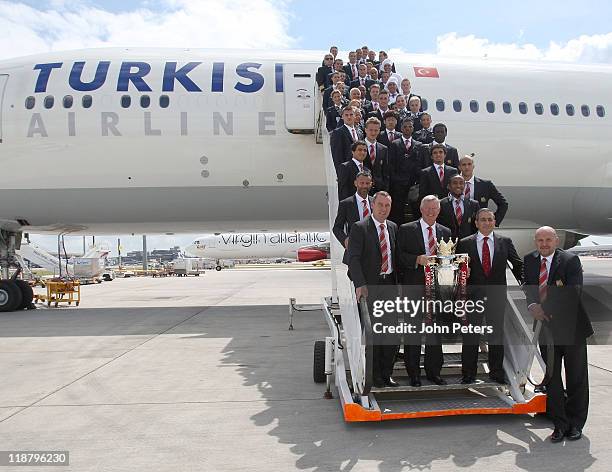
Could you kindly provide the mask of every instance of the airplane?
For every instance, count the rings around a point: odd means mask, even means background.
[[[319,136],[320,98],[315,85],[315,74],[323,55],[316,51],[284,51],[118,48],[47,53],[0,61],[0,278],[9,279],[9,266],[19,266],[14,256],[24,233],[107,234],[130,232],[142,234],[215,231],[329,230],[326,173],[328,151],[323,149]],[[612,234],[612,138],[609,132],[610,91],[607,85],[612,77],[611,66],[516,62],[487,59],[446,59],[425,55],[407,55],[394,62],[398,74],[411,80],[413,91],[425,99],[424,106],[436,122],[444,122],[449,130],[448,142],[464,153],[476,153],[476,175],[492,179],[511,204],[502,228],[523,254],[533,246],[533,229],[545,223],[559,228],[563,247],[570,247],[587,234]]]
[[[219,233],[203,235],[195,239],[193,243],[184,248],[185,254],[192,257],[209,258],[217,260],[217,268],[222,268],[218,261],[223,260],[257,258],[284,258],[295,259],[300,262],[311,262],[329,258],[330,244],[330,232],[265,232],[263,233]]]

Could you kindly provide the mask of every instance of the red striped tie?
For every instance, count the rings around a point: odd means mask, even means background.
[[[488,243],[489,238],[484,236],[483,240],[482,253],[482,265],[483,271],[486,277],[489,277],[491,270],[491,260],[490,251]]]
[[[370,156],[371,162],[373,165],[376,158],[375,149],[374,144],[370,144]]]
[[[470,199],[471,191],[471,187],[470,182],[466,182],[465,189],[465,190],[464,194],[466,199]]]
[[[441,184],[443,185],[444,181],[444,171],[443,166],[440,166],[439,169],[439,175]]]
[[[548,274],[546,262],[546,259],[542,257],[541,262],[539,276],[539,294],[540,302],[542,302],[546,299],[547,293]]]
[[[354,128],[351,129],[351,130],[353,138],[353,141],[357,141],[357,136]]]
[[[379,237],[381,254],[382,258],[381,267],[381,274],[385,274],[388,270],[389,266],[387,244],[385,234],[385,225],[380,223],[380,233]]]
[[[367,201],[364,199],[363,201],[362,199],[363,211],[363,219],[367,218],[369,214],[369,210],[367,205]]]
[[[461,204],[460,206],[461,201],[458,199],[455,200],[456,207],[455,212],[456,218],[458,225],[461,225],[462,221],[462,215]]]
[[[436,249],[436,243],[435,239],[433,235],[433,230],[431,226],[429,226],[428,229],[428,243],[429,255],[431,256],[436,255],[437,250]]]

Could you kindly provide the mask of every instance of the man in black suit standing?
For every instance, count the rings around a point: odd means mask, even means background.
[[[413,132],[413,138],[420,142],[424,144],[430,144],[434,141],[433,135],[433,131],[431,127],[431,116],[428,112],[423,112],[420,116],[421,130]]]
[[[329,74],[332,73],[333,56],[330,54],[326,54],[322,63],[322,66],[318,68],[316,75],[316,81],[321,92],[330,85],[328,78]]]
[[[419,201],[426,195],[437,195],[440,199],[446,197],[448,193],[448,184],[452,176],[457,175],[458,171],[455,167],[449,166],[445,164],[446,153],[447,151],[444,145],[434,143],[430,148],[432,164],[428,167],[421,170],[419,182]]]
[[[551,442],[560,442],[565,437],[570,440],[577,440],[581,438],[584,425],[587,419],[589,400],[588,369],[586,339],[593,334],[592,326],[582,304],[581,297],[583,281],[583,271],[581,262],[578,256],[558,248],[559,239],[554,228],[545,226],[538,229],[535,234],[536,251],[524,256],[525,291],[529,310],[535,319],[548,324],[552,333],[554,345],[554,356],[548,356],[546,346],[541,345],[542,356],[548,365],[552,364],[552,376],[547,386],[547,412],[554,424],[554,430],[551,438]],[[562,381],[561,368],[562,360],[564,365],[565,375],[565,388]]]
[[[452,238],[459,240],[476,233],[475,216],[479,209],[478,202],[464,197],[464,189],[465,183],[463,177],[459,175],[455,175],[450,179],[449,186],[449,196],[441,200],[441,210],[437,221],[451,230]]]
[[[347,84],[351,84],[349,83],[358,77],[358,65],[355,51],[350,51],[348,57],[349,61],[343,68],[346,74],[347,78]]]
[[[355,115],[352,107],[348,106],[342,110],[342,119],[344,124],[333,130],[330,136],[330,144],[333,161],[337,172],[339,167],[342,163],[352,159],[352,152],[351,147],[354,142],[364,139],[361,131],[354,126]]]
[[[372,171],[374,182],[370,193],[373,194],[381,190],[389,191],[390,167],[390,162],[387,147],[377,141],[380,130],[381,124],[376,118],[369,118],[365,124],[365,143],[367,147],[368,158]]]
[[[457,148],[447,144],[445,141],[447,134],[447,129],[445,124],[441,123],[436,123],[433,128],[433,140],[430,146],[430,151],[434,145],[439,144],[443,145],[446,151],[445,156],[445,164],[453,167],[458,169],[459,165],[459,161]]]
[[[489,338],[488,362],[490,379],[503,385],[506,381],[503,368],[504,349],[503,338],[504,315],[506,304],[506,268],[508,261],[512,266],[512,272],[518,281],[522,282],[522,260],[518,255],[511,239],[494,233],[495,219],[493,211],[487,208],[481,208],[476,215],[476,225],[478,232],[461,240],[456,249],[456,254],[469,254],[469,264],[468,292],[474,301],[485,300],[485,313],[474,312],[467,315],[470,325],[482,325],[483,315],[486,319],[486,325],[492,328]],[[462,360],[462,383],[469,384],[476,380],[479,340],[479,334],[472,333],[463,335]]]
[[[338,199],[343,200],[356,192],[355,179],[358,173],[366,171],[372,171],[370,162],[368,158],[367,147],[365,142],[360,140],[351,145],[352,159],[341,164],[337,169],[338,193]]]
[[[375,83],[367,74],[367,66],[364,64],[358,64],[358,73],[357,77],[353,79],[350,83],[350,88],[357,88],[360,86],[364,86],[368,90],[370,86]]]
[[[350,231],[354,223],[365,220],[372,212],[372,199],[369,195],[373,180],[370,172],[366,170],[358,173],[355,179],[354,184],[356,188],[356,193],[339,202],[337,215],[333,227],[333,232],[338,241],[342,244],[345,250],[342,262],[348,265],[348,253],[346,250],[348,247]]]
[[[362,221],[355,223],[351,230],[348,249],[349,257],[349,272],[356,288],[356,296],[358,301],[364,296],[367,300],[370,317],[374,313],[373,305],[376,300],[387,300],[397,297],[397,285],[395,266],[397,262],[396,240],[397,236],[397,225],[387,219],[391,209],[391,197],[387,192],[381,191],[374,196],[372,206],[372,214]],[[376,339],[373,349],[374,368],[373,375],[375,387],[395,387],[399,385],[393,380],[392,375],[397,346],[395,338],[385,337],[385,339]],[[397,324],[397,315],[393,313],[387,313],[381,318],[372,318],[372,322],[381,322],[386,325]]]
[[[399,230],[398,244],[399,267],[402,274],[402,284],[406,293],[402,295],[417,300],[423,297],[425,282],[425,267],[428,261],[428,257],[436,255],[438,242],[443,239],[447,242],[451,237],[451,233],[448,228],[435,222],[441,209],[438,198],[434,195],[426,195],[421,202],[420,209],[422,216],[419,220],[401,225]],[[404,359],[411,386],[421,386],[420,373],[421,340],[422,335],[418,334],[424,317],[420,315],[413,318],[411,322],[417,329],[417,333],[409,334],[404,337],[407,341],[404,347]],[[424,365],[427,379],[439,385],[443,385],[447,382],[439,376],[443,363],[443,356],[440,336],[435,334],[426,334],[426,340]]]
[[[464,193],[466,197],[478,201],[480,208],[487,208],[490,200],[494,202],[497,208],[495,212],[496,226],[500,225],[508,209],[508,202],[491,181],[478,178],[474,176],[474,156],[466,155],[460,159],[459,168],[465,180],[465,188]]]
[[[406,222],[405,213],[405,205],[409,203],[409,190],[418,182],[422,166],[421,156],[422,143],[412,139],[413,125],[411,118],[405,118],[401,125],[402,129],[402,135],[400,139],[395,139],[390,148],[391,174],[391,193],[393,200],[393,206],[391,219],[397,224],[400,225]],[[413,207],[413,214],[417,212]]]
[[[385,90],[381,90],[378,96],[378,107],[375,111],[373,108],[368,112],[368,117],[374,117],[378,119],[382,123],[384,120],[384,114],[390,110],[389,105],[389,93]],[[374,106],[374,102],[372,102],[372,107]]]
[[[401,137],[401,133],[396,131],[397,119],[397,115],[394,110],[390,110],[385,113],[383,117],[384,119],[385,129],[380,132],[378,139],[379,142],[384,145],[388,148],[390,148],[392,142]]]

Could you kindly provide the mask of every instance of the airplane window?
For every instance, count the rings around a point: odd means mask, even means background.
[[[121,104],[122,108],[129,108],[131,104],[131,97],[128,95],[123,95],[121,98]]]
[[[82,104],[83,108],[90,108],[92,105],[92,96],[90,95],[84,95],[82,99]]]
[[[503,111],[508,114],[511,113],[512,109],[511,104],[508,102],[503,102],[502,105]]]
[[[73,97],[70,95],[65,95],[63,99],[63,107],[66,108],[72,108],[73,104]]]
[[[53,107],[54,103],[54,97],[50,95],[44,98],[44,106],[46,109],[50,109]]]
[[[140,97],[140,104],[142,108],[148,108],[150,105],[150,97],[146,95],[144,95]]]
[[[581,108],[581,112],[584,117],[588,117],[590,114],[590,109],[588,105],[582,105]]]
[[[453,108],[455,112],[461,112],[462,108],[462,102],[459,100],[454,100],[453,103]]]
[[[568,116],[574,116],[575,110],[574,111],[574,106],[570,104],[567,104],[566,107],[566,112]]]
[[[527,105],[525,102],[520,102],[518,106],[520,114],[526,114],[528,110]]]
[[[495,111],[495,103],[492,101],[487,101],[486,106],[487,111],[490,113],[494,113]]]
[[[550,105],[550,110],[553,116],[554,114],[555,116],[559,114],[559,108],[557,104],[555,103],[554,103]]]
[[[475,113],[479,111],[479,105],[477,101],[475,100],[471,100],[470,103],[470,110]]]
[[[445,103],[443,99],[438,99],[436,102],[436,109],[441,112],[445,110]]]
[[[605,115],[605,110],[603,106],[602,105],[598,105],[596,108],[596,112],[599,117],[604,117]]]
[[[426,99],[422,98],[421,101],[421,105],[422,111],[427,111],[428,107],[428,103]]]
[[[35,104],[35,97],[31,96],[28,96],[25,101],[25,108],[29,110],[34,108]]]
[[[160,95],[159,103],[161,108],[167,108],[169,105],[169,97],[166,95],[162,95],[161,97]]]
[[[543,105],[540,103],[535,103],[534,106],[535,113],[538,115],[542,115],[543,113]]]

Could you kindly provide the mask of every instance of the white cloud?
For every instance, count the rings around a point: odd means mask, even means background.
[[[6,45],[0,51],[0,59],[43,52],[91,47],[129,46],[209,48],[285,48],[294,45],[295,41],[288,33],[289,14],[285,0],[166,0],[162,3],[162,10],[144,7],[126,12],[112,12],[95,7],[85,2],[70,2],[54,1],[49,9],[40,10],[19,2],[0,1],[0,44]]]
[[[483,57],[531,60],[544,60],[568,62],[593,63],[612,63],[612,33],[593,35],[583,35],[563,43],[551,41],[547,48],[539,48],[532,44],[502,43],[494,43],[485,38],[480,38],[473,35],[459,36],[455,31],[437,37],[437,55],[446,56]]]

